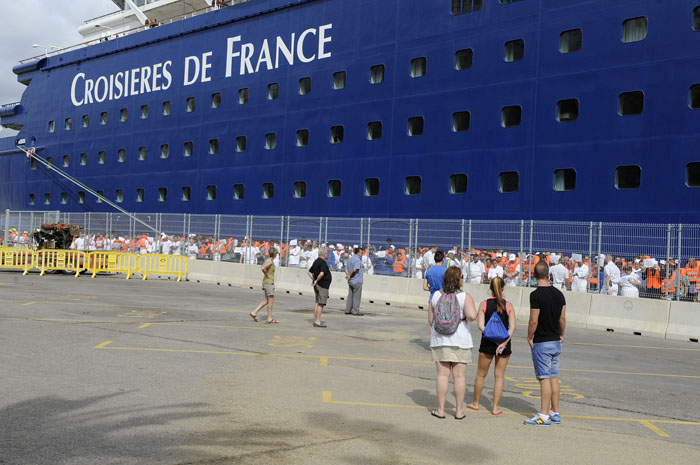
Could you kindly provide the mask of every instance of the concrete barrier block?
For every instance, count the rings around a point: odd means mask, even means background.
[[[423,279],[409,279],[405,304],[406,307],[422,309],[428,309],[429,292],[423,289]]]
[[[260,268],[260,265],[242,264],[231,264],[224,262],[217,262],[222,265],[234,265],[239,272],[238,273],[240,285],[253,289],[262,289],[262,285],[263,275]],[[228,269],[230,268],[222,266],[221,269]]]
[[[313,289],[311,286],[311,282],[306,269],[292,268],[285,267],[283,268],[278,268],[279,274],[276,278],[276,287],[281,290],[290,294],[309,295],[313,295]]]
[[[516,312],[517,320],[521,322],[528,322],[530,315],[530,295],[536,288],[518,288],[521,292],[521,297],[520,302],[518,308]],[[525,333],[527,333],[527,329],[525,329]]]
[[[573,292],[566,291],[564,293],[566,301],[566,315],[567,327],[586,328],[590,312],[591,302],[591,297],[593,294]]]
[[[202,260],[189,260],[188,267],[188,279],[193,282],[202,282],[209,283],[212,278],[213,270],[212,263],[214,262]]]
[[[469,294],[470,294],[474,301],[475,305],[478,309],[479,304],[490,296],[488,285],[480,284],[463,284],[463,290]]]
[[[586,328],[591,329],[619,331],[625,333],[664,338],[668,323],[670,308],[670,302],[664,300],[631,298],[591,294],[591,301],[590,312]]]
[[[666,333],[666,338],[676,340],[696,342],[700,342],[700,304],[689,302],[670,302],[670,311],[668,327]]]
[[[409,283],[411,279],[403,277],[398,277],[378,275],[364,275],[363,294],[363,299],[375,303],[400,306],[405,306]]]

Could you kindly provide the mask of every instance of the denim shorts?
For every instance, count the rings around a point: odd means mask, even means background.
[[[562,346],[561,341],[551,341],[549,342],[535,343],[532,351],[532,355],[535,372],[537,379],[545,379],[558,377],[558,364]]]

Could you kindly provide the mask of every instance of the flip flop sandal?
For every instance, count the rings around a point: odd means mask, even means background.
[[[492,415],[497,416],[502,415],[503,413],[503,411],[499,409],[497,412],[492,412]]]
[[[462,420],[467,416],[463,414],[461,417],[454,416],[456,417],[453,417],[457,420]]]
[[[474,407],[470,404],[468,404],[467,407],[468,409],[476,411],[478,411],[481,409],[478,407]]]
[[[444,414],[443,416],[438,415],[436,410],[434,410],[430,412],[431,415],[439,419],[445,419],[445,418]]]
[[[279,321],[275,319],[268,321],[266,321],[266,324],[274,324],[279,323]]]
[[[259,322],[258,318],[256,318],[258,317],[252,314],[249,314],[252,319],[256,322]]]

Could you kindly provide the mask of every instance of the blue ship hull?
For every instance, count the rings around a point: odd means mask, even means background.
[[[691,171],[700,158],[700,114],[688,95],[700,80],[700,32],[694,30],[694,1],[526,0],[505,4],[488,0],[479,11],[452,15],[451,0],[308,0],[255,0],[16,67],[19,80],[28,84],[19,106],[3,109],[1,123],[22,128],[18,137],[0,140],[0,207],[20,210],[111,211],[88,195],[81,204],[79,189],[45,167],[31,168],[24,154],[14,149],[15,139],[24,139],[42,157],[130,211],[313,216],[579,220],[594,221],[696,222],[700,195]],[[647,17],[648,31],[644,40],[625,44],[621,39],[625,19]],[[642,114],[621,117],[620,95],[643,92]],[[581,49],[571,53],[560,52],[562,31],[582,29]],[[615,173],[623,166],[640,167],[639,187],[627,189]],[[555,170],[575,172],[575,188],[556,191]],[[506,42],[521,40],[524,47],[523,59],[506,62]],[[561,114],[559,102],[578,100],[576,119]],[[148,85],[126,83],[124,73],[137,69]],[[456,52],[472,49],[472,63],[462,62],[456,70]],[[507,121],[504,107],[521,107],[520,121]],[[383,83],[372,83],[371,67],[384,65]],[[503,173],[517,173],[517,190],[509,193],[513,181],[500,184]],[[368,123],[381,122],[381,136],[370,141]],[[342,142],[332,144],[332,129],[343,127]],[[308,145],[298,146],[298,130],[308,130]],[[299,92],[302,78],[310,78],[310,92]],[[239,89],[248,89],[248,103],[239,103]],[[278,84],[278,98],[269,99],[270,85]],[[245,136],[245,151],[237,151],[237,137]],[[163,102],[171,102],[170,115],[163,115]],[[192,143],[192,156],[185,156],[185,144]],[[194,98],[195,110],[187,111],[189,98]],[[128,111],[126,122],[120,122],[122,108]],[[411,60],[425,58],[425,68]],[[411,126],[421,117],[424,127]]]

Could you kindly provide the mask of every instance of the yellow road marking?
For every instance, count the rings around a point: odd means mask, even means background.
[[[34,304],[38,303],[37,302],[31,301],[29,302],[23,303],[22,306],[28,306]]]
[[[152,351],[191,353],[214,354],[274,356],[306,358],[320,358],[320,356],[314,355],[290,354],[253,353],[220,351],[194,350],[182,349],[149,348],[127,347],[113,348],[113,349],[140,351]],[[361,357],[337,356],[327,356],[328,360],[368,361],[398,363],[428,364],[432,365],[436,362],[425,360],[412,360],[383,358]],[[649,376],[700,379],[700,376],[691,375],[662,374],[627,372],[623,372],[596,370],[562,369],[560,367],[560,371],[568,371],[598,373],[609,374]],[[532,369],[532,367],[518,366],[508,366],[512,368]],[[169,325],[166,323],[151,323],[154,325]]]
[[[649,421],[645,420],[641,420],[638,422],[645,426],[658,435],[662,437],[669,438],[670,436],[662,430]]]
[[[328,366],[328,357],[320,357],[320,362],[321,366]]]
[[[108,340],[96,346],[95,345],[95,349],[101,349],[105,348],[105,347],[113,342],[114,341]]]
[[[687,348],[665,347],[652,346],[630,345],[605,344],[593,343],[575,343],[566,341],[566,345],[573,345],[584,346],[599,347],[622,348],[646,349],[653,350],[660,350],[683,351],[696,351],[700,352],[700,348]]]
[[[575,415],[560,415],[564,418],[589,420],[604,421],[612,421],[634,423],[640,423],[658,435],[665,438],[670,438],[668,434],[656,426],[655,423],[681,425],[700,426],[700,422],[696,422],[676,420],[665,420],[645,419],[610,417]],[[329,404],[377,407],[413,409],[426,409],[427,407],[418,405],[396,404],[381,403],[346,401],[341,401],[333,400],[331,391],[322,391],[322,402]],[[527,414],[509,411],[502,412],[507,415],[512,415],[527,416]],[[475,413],[490,413],[486,408]],[[445,410],[455,410],[453,408]]]
[[[268,344],[268,346],[275,347],[294,347],[313,348],[315,342],[318,338],[317,337],[295,336],[281,336],[275,335],[273,341]]]
[[[145,323],[143,324],[138,327],[140,329],[144,329],[150,326],[151,326],[152,323]]]

